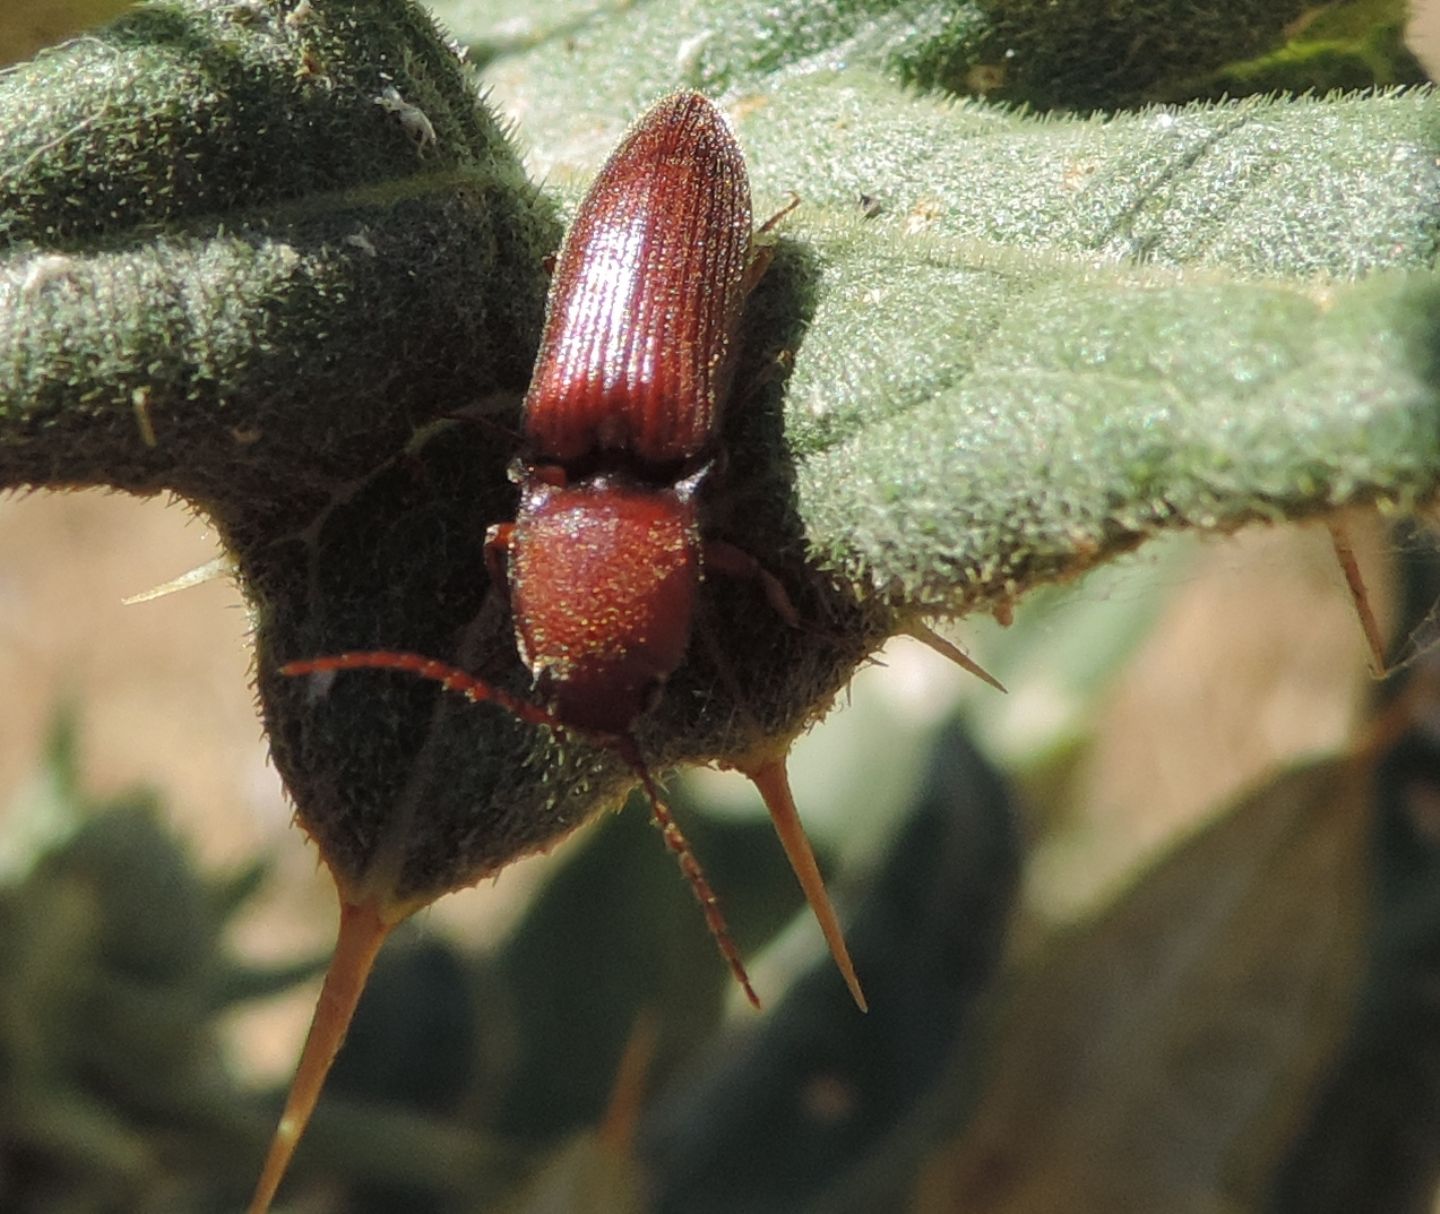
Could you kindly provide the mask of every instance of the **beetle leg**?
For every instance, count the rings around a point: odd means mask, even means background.
[[[756,235],[767,233],[781,221],[798,208],[801,202],[799,194],[792,194],[789,202],[782,208],[762,223],[756,230]]]
[[[741,549],[724,541],[708,540],[704,544],[703,559],[706,570],[713,569],[732,577],[752,579],[759,582],[772,609],[788,626],[800,628],[800,618],[784,585],[753,556]]]
[[[513,414],[514,394],[497,392],[477,401],[448,410],[439,416],[437,420],[479,426],[509,447],[518,448],[522,442],[522,435],[514,426],[497,418]]]
[[[508,560],[513,550],[515,526],[514,522],[502,522],[490,526],[487,530],[484,546],[485,562],[492,585],[503,587],[508,586]]]
[[[740,290],[742,298],[748,296],[763,278],[774,257],[774,246],[767,245],[752,246],[750,259],[741,282]]]
[[[774,245],[767,242],[756,243],[752,237],[750,259],[741,282],[741,292],[742,298],[749,295],[763,278],[774,257]],[[754,235],[758,237],[768,232],[798,207],[801,201],[798,195],[793,195],[790,202],[758,227]]]

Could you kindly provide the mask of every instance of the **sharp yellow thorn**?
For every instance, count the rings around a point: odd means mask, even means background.
[[[1373,609],[1348,531],[1342,523],[1330,520],[1327,525],[1334,549],[1369,650],[1372,674],[1378,679],[1388,673],[1383,635]]]
[[[1002,683],[951,642],[935,632],[922,622],[917,620],[909,623],[901,632],[912,637],[1001,692],[1006,694],[1007,690]]]
[[[266,1214],[314,1110],[328,1074],[346,1034],[380,948],[394,924],[385,921],[373,903],[350,904],[343,901],[336,948],[319,995],[311,1025],[284,1108],[247,1213]]]
[[[754,784],[765,802],[786,855],[818,922],[836,965],[845,981],[856,1004],[863,1013],[868,1007],[836,914],[796,808],[789,784],[785,757],[766,761],[755,769],[740,769]]]

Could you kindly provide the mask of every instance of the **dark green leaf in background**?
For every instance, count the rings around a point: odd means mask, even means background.
[[[985,1092],[961,1141],[933,1161],[924,1209],[1029,1212],[1059,1208],[1206,1211],[1255,1208],[1258,1190],[1318,1088],[1356,1001],[1367,871],[1367,768],[1354,762],[1325,764],[1283,776],[1156,868],[1083,934],[1056,942],[1054,955],[1017,994],[988,1057]]]
[[[653,1175],[657,1211],[740,1212],[820,1208],[891,1209],[901,1200],[927,1141],[916,1125],[916,1109],[946,1070],[972,1066],[980,1029],[974,1006],[1003,954],[1019,866],[1018,824],[1007,789],[953,724],[936,738],[924,784],[846,933],[873,1009],[860,1018],[836,995],[844,990],[828,961],[805,976],[763,1023],[721,1036],[700,1064],[680,1073],[654,1104],[644,1126],[640,1152]]]
[[[154,1209],[161,1194],[174,1210],[198,1208],[218,1190],[248,1178],[266,1126],[254,1102],[221,1065],[217,1011],[245,994],[286,989],[318,972],[314,962],[259,969],[234,959],[224,935],[256,881],[253,869],[227,878],[199,873],[186,849],[164,824],[154,797],[138,792],[98,803],[81,793],[74,721],[57,724],[48,761],[32,791],[4,810],[7,833],[45,837],[26,858],[13,857],[0,889],[0,1206],[17,1214]]]

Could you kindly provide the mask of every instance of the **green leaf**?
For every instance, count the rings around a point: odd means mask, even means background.
[[[663,1008],[651,1070],[658,1078],[692,1055],[700,1041],[714,1033],[732,984],[668,850],[641,813],[607,816],[547,885],[498,958],[498,982],[515,1017],[502,1036],[513,1043],[512,1072],[500,1093],[493,1093],[498,1130],[528,1140],[568,1133],[599,1120],[611,1096],[620,1059],[640,1019]],[[675,809],[713,885],[725,891],[724,907],[739,945],[748,957],[800,905],[799,893],[768,822],[723,823],[699,817],[682,798]]]
[[[203,503],[227,528],[240,530],[333,491],[336,477],[361,475],[447,406],[522,379],[541,298],[531,263],[554,231],[534,208],[501,131],[480,111],[448,52],[413,8],[376,2],[289,24],[281,11],[221,3],[147,5],[104,32],[14,71],[0,82],[0,125],[9,133],[0,154],[0,429],[5,435],[0,483],[108,484],[144,493],[168,488]],[[495,294],[475,290],[477,278],[495,284]]]
[[[205,1190],[251,1171],[246,1151],[259,1140],[251,1109],[222,1066],[215,1009],[258,974],[229,958],[222,904],[234,883],[200,874],[147,795],[136,793],[98,804],[86,798],[75,781],[78,748],[70,719],[61,718],[47,763],[49,813],[70,826],[50,838],[25,872],[0,883],[0,1047],[0,1155],[9,1163],[25,1159],[24,1177],[6,1190],[14,1209],[151,1208],[159,1192]],[[310,977],[313,965],[268,973],[271,991]]]
[[[507,141],[429,21],[414,5],[375,0],[333,8],[159,3],[0,79],[0,297],[0,486],[106,484],[142,493],[171,490],[203,506],[231,546],[259,616],[265,682],[274,682],[274,652],[295,656],[365,639],[440,649],[453,635],[453,610],[472,617],[485,588],[478,543],[486,524],[510,509],[500,444],[475,444],[473,430],[438,418],[501,392],[515,400],[531,361],[543,300],[542,252],[558,235],[547,206],[524,180]],[[271,722],[279,759],[327,856],[347,871],[357,830],[350,790],[330,799],[337,764],[402,768],[417,747],[395,733],[391,709],[365,724],[339,719],[338,757],[323,756],[325,721],[299,739],[314,711],[288,685],[289,702]],[[453,466],[405,460],[405,446],[438,424]],[[458,561],[433,547],[450,513]],[[353,746],[378,727],[393,749]],[[406,575],[406,564],[438,576],[449,591]],[[356,588],[368,561],[380,585]]]
[[[1278,1214],[1335,1214],[1362,1207],[1384,1210],[1421,1210],[1433,1206],[1440,1166],[1429,1146],[1440,1129],[1440,1070],[1434,1045],[1436,1023],[1431,996],[1436,978],[1440,924],[1440,851],[1435,812],[1440,803],[1440,741],[1435,732],[1437,654],[1433,638],[1440,574],[1433,535],[1398,527],[1396,539],[1409,550],[1402,564],[1397,610],[1402,631],[1420,625],[1432,634],[1429,651],[1405,677],[1389,679],[1382,690],[1383,710],[1372,736],[1389,742],[1377,763],[1373,791],[1375,820],[1368,850],[1374,874],[1363,992],[1343,1046],[1326,1068],[1326,1079],[1273,1181],[1270,1208]]]
[[[792,258],[779,257],[777,294],[789,274],[803,318],[784,408],[798,503],[813,556],[837,572],[931,610],[957,611],[1086,567],[1166,528],[1232,529],[1245,521],[1303,517],[1354,502],[1392,500],[1404,507],[1433,493],[1440,450],[1434,331],[1437,166],[1432,147],[1437,102],[1432,92],[1148,112],[1104,122],[1052,122],[880,96],[875,80],[816,77],[747,110],[740,132],[754,150],[760,189],[783,176],[806,201]],[[867,225],[853,202],[864,192],[887,210]],[[762,286],[759,325],[783,323]]]

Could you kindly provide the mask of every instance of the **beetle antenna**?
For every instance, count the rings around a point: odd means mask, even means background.
[[[457,667],[415,653],[378,650],[353,652],[288,662],[279,668],[280,674],[292,677],[312,674],[365,669],[383,669],[403,671],[433,682],[476,703],[492,702],[523,721],[563,732],[562,723],[541,707],[511,694]]]
[[[294,676],[364,669],[385,669],[403,671],[434,682],[477,703],[493,702],[523,721],[566,733],[565,725],[545,709],[513,695],[457,667],[415,653],[379,650],[350,652],[289,662],[279,668],[281,675]],[[668,848],[675,855],[700,904],[708,926],[720,952],[753,1006],[761,1006],[715,895],[698,860],[665,803],[654,780],[633,739],[624,735],[593,735],[594,740],[618,752],[641,783],[651,804],[652,816]]]
[[[670,851],[674,854],[701,907],[711,934],[721,954],[752,1005],[759,1009],[761,1004],[749,978],[739,951],[732,937],[717,898],[698,860],[663,799],[655,782],[633,739],[622,734],[611,743],[625,760],[641,783],[650,802],[653,819]]]
[[[864,1013],[868,1007],[836,913],[796,807],[789,783],[785,756],[780,756],[749,768],[738,768],[756,787],[769,811],[782,847],[827,943],[832,957],[858,1008]]]
[[[249,1214],[266,1214],[314,1110],[325,1081],[346,1034],[378,952],[394,924],[385,921],[374,903],[349,903],[342,893],[341,912],[336,948],[325,977],[309,1031],[285,1105],[248,1210]]]

